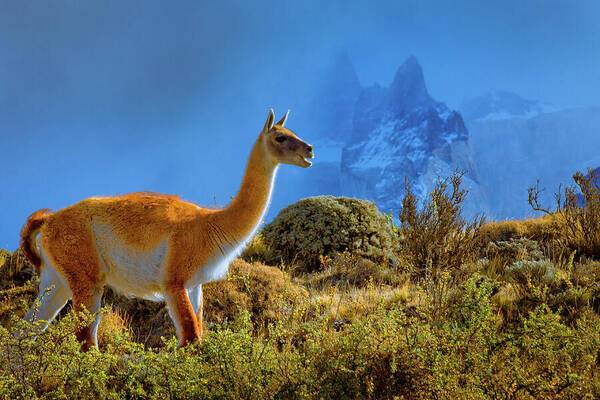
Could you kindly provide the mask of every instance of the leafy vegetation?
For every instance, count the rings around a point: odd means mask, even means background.
[[[600,219],[600,210],[589,195],[579,210],[562,208],[539,219],[501,222],[465,221],[460,214],[465,193],[460,188],[460,176],[439,182],[426,203],[419,207],[408,191],[398,226],[391,228],[387,219],[378,219],[394,257],[371,257],[345,240],[302,253],[280,249],[273,235],[294,228],[290,220],[267,228],[233,265],[226,280],[205,285],[205,332],[203,342],[179,350],[171,323],[162,304],[125,299],[114,293],[106,293],[100,334],[100,351],[81,352],[73,334],[78,322],[95,316],[75,316],[67,310],[48,330],[36,336],[23,334],[26,325],[20,319],[36,293],[36,276],[20,255],[0,252],[0,398],[139,399],[311,399],[315,398],[406,399],[591,399],[600,397],[600,261],[595,235],[588,230]],[[327,209],[314,221],[326,222],[338,203],[330,199],[295,204],[293,215],[306,217]],[[312,260],[297,269],[290,264],[299,262],[300,253]],[[348,208],[348,198],[338,202]]]
[[[328,256],[338,252],[348,251],[377,262],[388,262],[394,259],[396,240],[389,219],[380,213],[372,202],[351,198],[327,196],[320,196],[304,199],[282,210],[272,223],[266,226],[262,233],[266,244],[271,250],[274,257],[278,260],[291,265],[298,266],[301,271],[311,272],[320,268],[323,256]]]

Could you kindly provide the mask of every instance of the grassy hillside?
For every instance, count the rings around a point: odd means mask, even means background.
[[[80,320],[65,309],[58,321],[36,339],[16,334],[23,324],[20,319],[36,294],[36,274],[20,255],[0,252],[0,398],[264,399],[358,398],[363,399],[589,399],[600,398],[600,204],[598,191],[589,191],[583,209],[565,201],[544,218],[521,221],[491,222],[462,220],[460,212],[465,193],[460,190],[460,178],[440,183],[426,205],[418,207],[409,191],[403,203],[399,225],[384,227],[386,237],[393,235],[393,258],[370,257],[365,251],[353,251],[354,239],[344,249],[332,244],[324,228],[307,241],[288,242],[286,251],[272,248],[273,237],[258,236],[240,259],[235,261],[226,280],[205,285],[205,333],[203,343],[177,350],[171,322],[162,304],[127,299],[107,291],[100,333],[100,352],[81,353],[72,333]],[[381,223],[366,223],[357,213],[364,208],[342,199],[337,206],[327,197],[324,210],[338,209],[362,227],[347,234],[359,236]],[[314,200],[309,217],[319,222],[319,200]],[[371,232],[370,246],[378,247],[381,240]],[[306,208],[286,212],[291,221]],[[295,229],[280,219],[276,229]],[[306,262],[293,254],[309,254]],[[339,208],[351,203],[353,212]],[[328,229],[339,237],[339,229]]]

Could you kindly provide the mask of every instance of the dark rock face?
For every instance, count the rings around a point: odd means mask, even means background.
[[[487,210],[487,201],[480,187],[471,154],[468,132],[460,114],[432,98],[427,89],[422,68],[414,56],[409,57],[397,70],[389,88],[376,85],[365,88],[361,86],[349,57],[342,53],[318,80],[318,86],[310,115],[311,123],[310,129],[319,140],[315,141],[316,157],[313,167],[308,171],[288,171],[279,178],[281,185],[287,189],[279,191],[274,200],[273,209],[310,195],[327,194],[357,197],[374,201],[382,211],[398,216],[405,191],[405,177],[409,180],[414,192],[423,201],[439,178],[446,178],[456,171],[464,172],[464,186],[469,192],[464,212],[469,217]]]
[[[422,69],[417,60],[414,56],[410,56],[397,70],[393,81],[389,89],[389,98],[388,100],[396,114],[401,114],[423,105],[434,102],[427,90]]]
[[[471,157],[468,132],[459,113],[451,110],[443,103],[435,101],[428,93],[421,67],[415,57],[410,57],[398,69],[391,85],[387,88],[376,86],[363,90],[358,98],[354,112],[353,129],[351,139],[343,149],[341,164],[341,189],[344,194],[373,200],[383,211],[398,214],[404,192],[405,176],[412,185],[415,193],[421,200],[425,198],[439,177],[446,177],[458,170],[465,173],[464,186],[470,191],[469,202],[465,210],[469,216],[486,209],[485,198],[479,187],[476,171]]]

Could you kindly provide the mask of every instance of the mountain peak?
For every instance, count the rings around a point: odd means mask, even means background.
[[[417,58],[415,55],[412,54],[404,61],[403,66],[409,66],[416,67],[420,69],[421,67]]]
[[[396,72],[392,85],[401,84],[406,81],[416,81],[424,87],[425,86],[423,73],[422,68],[416,57],[413,55],[411,55],[399,66]]]
[[[360,94],[363,89],[356,73],[352,60],[346,51],[340,51],[323,70],[321,75],[317,77],[318,86],[311,107],[315,126],[311,127],[320,136],[343,142],[348,141],[352,131],[352,122],[355,104]]]
[[[432,101],[427,89],[422,68],[416,57],[411,54],[397,70],[393,81],[390,87],[393,102],[400,108],[411,108],[419,104],[428,103]]]
[[[339,78],[344,80],[346,84],[350,84],[354,87],[359,87],[360,83],[353,63],[349,55],[346,51],[342,51],[338,53],[330,67],[330,72]]]

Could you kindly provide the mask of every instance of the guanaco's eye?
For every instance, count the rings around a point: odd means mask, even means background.
[[[278,136],[274,139],[279,143],[283,143],[286,139],[286,137],[284,136]]]

